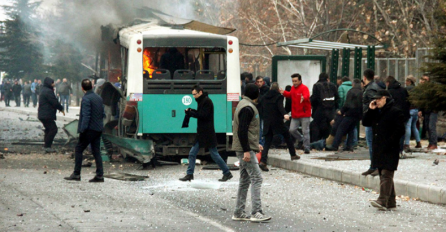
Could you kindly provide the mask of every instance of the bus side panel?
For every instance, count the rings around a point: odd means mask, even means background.
[[[143,101],[138,104],[143,106],[141,110],[143,117],[140,118],[140,123],[142,126],[142,133],[152,134],[157,133],[157,134],[174,133],[196,133],[197,121],[195,118],[191,118],[189,124],[189,128],[182,128],[182,124],[185,116],[184,110],[188,108],[197,109],[197,103],[191,94],[143,94]],[[226,94],[214,94],[208,96],[212,99],[214,106],[214,124],[216,133],[226,133],[227,124],[226,123],[227,119]],[[183,99],[188,99],[189,96],[192,101],[190,105],[185,105]]]
[[[232,103],[231,101],[227,101],[227,112],[226,117],[227,115],[226,121],[227,125],[226,126],[227,130],[226,133],[232,133]]]

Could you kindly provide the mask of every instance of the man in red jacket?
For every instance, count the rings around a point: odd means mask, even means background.
[[[285,91],[281,90],[282,95],[287,98],[291,98],[292,104],[291,110],[292,114],[292,118],[289,131],[292,136],[299,141],[299,146],[303,146],[306,155],[310,153],[310,122],[311,112],[310,93],[308,87],[302,84],[302,78],[300,74],[296,73],[291,75],[293,86],[290,91]],[[303,127],[302,128],[303,136],[298,131],[299,126]]]

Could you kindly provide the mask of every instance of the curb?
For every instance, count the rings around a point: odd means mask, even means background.
[[[364,176],[358,173],[330,167],[326,167],[319,165],[306,162],[300,160],[296,162],[290,160],[286,160],[274,157],[268,157],[268,163],[272,166],[302,173],[322,178],[372,189],[379,192],[380,182],[379,177]],[[438,204],[446,204],[446,188],[444,188],[395,179],[394,178],[394,183],[396,195],[401,195],[408,196],[411,198],[417,198],[423,201]]]
[[[26,114],[37,117],[37,112],[32,112],[24,110],[13,108],[4,107],[0,107],[0,109],[4,109],[2,110],[16,113]],[[56,116],[58,121],[70,122],[74,120],[79,119],[77,118],[66,116]]]

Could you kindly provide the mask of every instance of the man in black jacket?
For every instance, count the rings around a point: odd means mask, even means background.
[[[326,139],[330,133],[330,123],[334,118],[336,112],[335,111],[338,107],[338,102],[339,96],[337,86],[329,81],[328,74],[322,72],[319,76],[319,80],[313,87],[312,94],[310,98],[312,109],[312,114],[313,120],[311,128],[311,142],[317,141],[322,139]]]
[[[12,85],[11,85],[9,80],[8,79],[4,85],[3,84],[3,88],[5,95],[5,105],[6,107],[10,107],[10,101],[13,95]]]
[[[194,145],[191,149],[189,155],[189,165],[185,176],[178,180],[185,181],[190,181],[194,179],[194,172],[196,157],[199,151],[200,147],[209,149],[211,157],[216,163],[223,172],[223,177],[218,181],[227,181],[233,177],[228,167],[224,161],[219,154],[217,148],[217,138],[215,133],[214,124],[214,106],[212,101],[199,85],[195,85],[192,89],[192,95],[196,100],[198,104],[197,110],[191,109],[189,108],[185,110],[185,113],[191,117],[197,118],[197,135],[195,140]]]
[[[78,126],[79,140],[75,150],[75,165],[74,172],[68,177],[63,179],[79,181],[81,180],[81,169],[83,157],[83,152],[91,143],[92,152],[95,159],[96,167],[96,176],[88,182],[104,182],[103,173],[103,167],[102,158],[100,152],[100,143],[103,127],[103,119],[105,118],[104,105],[101,97],[93,92],[92,87],[92,82],[88,79],[83,79],[81,86],[85,94],[82,99],[80,115]]]
[[[348,134],[347,147],[343,150],[352,150],[353,143],[354,137],[354,129],[361,119],[363,115],[362,110],[362,95],[361,82],[358,78],[353,81],[353,87],[347,93],[346,100],[344,105],[340,111],[337,113],[342,116],[342,120],[337,128],[335,137],[332,146],[327,146],[326,149],[328,151],[337,151],[339,146],[341,143],[342,137]]]
[[[363,75],[364,88],[363,97],[363,114],[364,114],[368,111],[370,102],[371,102],[373,97],[381,88],[374,80],[374,75],[375,75],[374,71],[370,69],[365,69]],[[373,160],[373,151],[372,147],[373,133],[372,127],[367,127],[366,125],[365,129],[367,146],[368,146],[371,163],[370,167],[367,171],[362,173],[362,175],[370,175],[375,176],[379,174],[377,169],[374,167]]]
[[[58,101],[54,93],[54,80],[48,77],[45,77],[44,84],[40,91],[39,100],[38,115],[38,119],[42,122],[45,129],[45,134],[44,141],[45,143],[44,148],[46,153],[55,152],[51,147],[55,136],[56,136],[58,129],[55,122],[57,109],[65,115],[62,106]]]
[[[290,120],[290,117],[285,111],[283,104],[284,97],[279,91],[279,86],[277,82],[273,82],[269,91],[260,100],[259,104],[261,111],[266,112],[263,119],[264,123],[263,131],[265,136],[265,142],[264,149],[261,153],[261,158],[259,166],[263,171],[270,171],[267,167],[268,152],[272,142],[274,135],[282,135],[288,147],[291,156],[291,160],[296,160],[301,158],[296,154],[293,142],[290,135],[289,131],[285,124],[283,120]]]
[[[261,100],[269,90],[269,87],[266,85],[262,76],[258,76],[256,79],[255,84],[258,86],[259,90],[259,101],[261,101]],[[259,142],[263,147],[265,143],[264,132],[263,134],[264,127],[263,129],[264,123],[264,117],[262,109],[259,108],[260,120],[260,135]]]
[[[381,210],[393,209],[396,208],[396,195],[393,181],[394,173],[397,169],[399,160],[399,145],[401,137],[403,136],[405,131],[404,116],[403,112],[397,107],[395,105],[394,101],[387,90],[379,90],[373,97],[374,100],[369,103],[369,108],[364,115],[362,123],[365,126],[373,128],[373,140],[372,144],[373,148],[373,162],[379,173],[380,179],[380,193],[378,199],[371,202],[371,205]]]
[[[21,99],[21,95],[22,87],[18,82],[16,79],[13,88],[12,86],[15,101],[16,105],[16,107],[20,107]]]

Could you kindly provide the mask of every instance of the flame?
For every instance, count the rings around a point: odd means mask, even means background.
[[[143,54],[143,62],[144,74],[146,70],[147,71],[149,72],[149,77],[152,78],[152,72],[158,67],[153,66],[153,59],[151,53],[148,48],[145,48]]]

